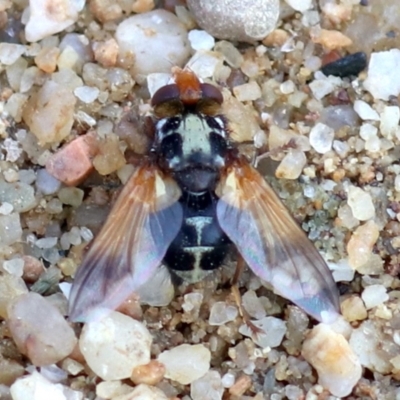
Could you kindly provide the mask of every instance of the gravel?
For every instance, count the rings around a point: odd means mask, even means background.
[[[310,1],[203,1],[173,2],[92,0],[88,2],[59,0],[18,2],[0,1],[0,341],[0,398],[7,400],[79,400],[97,398],[114,400],[153,399],[263,399],[372,398],[392,400],[400,395],[397,383],[400,369],[400,257],[400,168],[399,164],[400,126],[399,81],[400,45],[398,27],[399,1],[370,2],[368,7],[352,2]],[[233,276],[235,254],[230,255],[213,279],[191,286],[174,287],[167,270],[161,266],[153,278],[108,318],[83,325],[68,321],[67,300],[73,277],[87,246],[100,229],[120,187],[127,180],[149,144],[142,122],[151,112],[150,97],[160,86],[170,83],[173,66],[187,66],[202,79],[221,88],[224,97],[223,112],[230,123],[231,137],[241,144],[240,150],[251,159],[260,154],[258,167],[325,258],[341,291],[341,319],[332,325],[318,324],[296,307],[275,294],[246,269],[239,280],[244,309],[261,332],[254,334],[245,323],[226,282]]]

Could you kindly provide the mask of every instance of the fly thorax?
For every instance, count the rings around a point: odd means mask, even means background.
[[[226,125],[224,119],[218,115],[213,117],[200,114],[189,113],[182,116],[177,116],[161,120],[156,124],[159,152],[166,165],[172,172],[177,180],[185,189],[196,192],[211,189],[214,185],[219,171],[225,164],[225,157],[228,145]]]

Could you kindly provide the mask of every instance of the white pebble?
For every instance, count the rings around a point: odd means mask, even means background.
[[[9,215],[13,212],[14,208],[13,205],[7,202],[5,202],[0,205],[0,214],[5,215]]]
[[[367,78],[364,82],[364,88],[371,93],[374,98],[377,99],[388,100],[390,96],[398,96],[400,92],[400,76],[398,73],[398,67],[400,64],[400,49],[392,49],[388,51],[375,52],[371,54],[368,68],[368,73]]]
[[[12,213],[8,215],[0,215],[0,242],[3,245],[11,245],[20,240],[22,235],[22,230],[19,213]]]
[[[301,174],[305,165],[306,165],[307,161],[306,157],[304,152],[300,150],[294,150],[290,149],[286,154],[277,168],[275,174],[277,178],[282,179],[297,179]]]
[[[212,400],[221,400],[224,390],[219,372],[212,370],[207,372],[204,376],[192,382],[190,390],[191,399],[194,400],[205,400],[203,399]]]
[[[22,277],[25,263],[23,259],[21,258],[14,258],[16,259],[7,260],[3,262],[3,267],[2,265],[3,270],[9,273],[18,277]]]
[[[30,0],[30,13],[28,21],[25,28],[25,33],[26,39],[30,42],[34,42],[51,35],[62,31],[74,23],[78,19],[79,13],[83,8],[86,2],[82,0],[53,0],[50,5],[47,1],[39,0]]]
[[[369,104],[362,100],[356,100],[354,103],[354,109],[361,119],[366,120],[370,120],[379,121],[380,119],[379,115]]]
[[[318,70],[315,74],[315,80],[310,83],[309,86],[314,96],[318,100],[320,100],[327,95],[333,92],[336,88],[340,86],[341,82],[341,79],[336,77],[331,76],[327,77]]]
[[[239,332],[245,336],[251,337],[257,345],[263,348],[271,348],[276,347],[280,345],[287,330],[285,322],[278,318],[272,317],[265,317],[256,321],[251,321],[255,326],[261,329],[261,332],[254,333],[248,325],[244,324],[239,328]]]
[[[7,43],[2,42],[4,43],[0,43],[0,64],[9,65],[11,65],[15,63],[18,59],[25,51],[25,46],[17,44]]]
[[[154,95],[157,90],[166,85],[170,83],[171,79],[171,74],[169,73],[152,73],[147,75],[147,86],[151,97]]]
[[[98,321],[90,322],[84,325],[79,341],[79,347],[86,361],[92,370],[100,377],[104,380],[113,380],[130,378],[133,368],[146,364],[150,361],[150,349],[152,338],[145,326],[141,323],[127,316],[117,312],[111,312],[109,315]]]
[[[13,400],[68,400],[64,393],[64,387],[60,384],[54,384],[48,380],[35,370],[31,375],[25,376],[16,380],[12,385],[10,389]]]
[[[252,101],[256,100],[261,97],[261,91],[260,87],[257,83],[256,81],[251,81],[247,83],[233,87],[233,92],[235,96],[238,100],[242,102],[247,101]]]
[[[314,149],[317,153],[324,154],[331,150],[334,137],[334,130],[326,125],[321,123],[317,123],[311,130],[309,136],[310,144]]]
[[[377,284],[373,285],[371,285],[366,287],[363,291],[361,295],[363,301],[367,309],[370,309],[374,307],[378,306],[382,304],[389,299],[389,296],[386,289],[383,285]]]
[[[317,324],[312,330],[304,342],[302,352],[303,357],[317,370],[318,376],[318,382],[335,396],[340,397],[344,397],[350,394],[353,388],[357,383],[361,377],[362,370],[360,362],[358,358],[353,352],[349,344],[343,336],[333,331],[328,325],[322,324]]]
[[[295,89],[295,85],[293,81],[289,80],[284,82],[280,85],[280,89],[281,93],[285,94],[289,94],[293,93]]]
[[[229,305],[225,302],[221,301],[222,302],[217,302],[213,304],[210,311],[209,324],[214,326],[218,326],[223,325],[228,322],[235,320],[238,315],[238,310],[235,306]]]
[[[38,248],[43,249],[49,249],[53,247],[57,244],[58,238],[56,237],[45,237],[47,238],[43,238],[36,240],[35,244]]]
[[[89,104],[95,101],[97,98],[100,92],[98,88],[94,87],[86,86],[82,86],[75,88],[74,93],[76,97],[84,103]]]
[[[165,393],[156,387],[143,384],[137,386],[129,393],[115,397],[113,397],[113,400],[166,400],[170,399],[165,395]]]
[[[165,351],[158,356],[158,360],[165,365],[166,369],[165,377],[185,385],[189,384],[205,375],[210,367],[211,353],[204,345],[200,344],[195,345],[184,344]]]
[[[43,297],[36,293],[30,292],[17,297],[8,307],[8,326],[11,332],[12,336],[20,351],[27,356],[34,365],[47,365],[55,363],[62,360],[70,354],[74,348],[77,342],[74,332],[70,326],[61,314],[59,310]]]
[[[197,50],[195,51],[202,50],[210,50],[214,47],[215,43],[215,39],[209,34],[206,31],[202,30],[198,30],[194,29],[196,30],[191,30],[188,35],[188,38],[190,42],[192,49]]]
[[[187,37],[187,33],[183,26],[175,15],[165,10],[161,9],[141,14],[137,14],[129,18],[124,19],[118,26],[115,35],[117,41],[120,49],[120,57],[127,59],[134,57],[133,78],[140,83],[144,82],[148,74],[158,72],[170,72],[172,66],[176,65],[182,67],[189,57],[190,48]]]
[[[381,121],[380,122],[380,133],[386,138],[390,140],[394,138],[399,131],[400,112],[400,108],[397,106],[385,106],[380,116]]]
[[[222,56],[218,53],[214,52],[209,52],[197,51],[188,62],[186,66],[192,71],[201,79],[209,78],[214,76],[216,71],[217,71],[218,67],[222,65],[223,60]]]
[[[242,297],[242,303],[244,308],[249,315],[251,317],[258,320],[264,318],[266,315],[266,311],[260,299],[253,290],[248,290]]]
[[[226,388],[230,388],[235,382],[235,375],[232,373],[228,372],[222,376],[222,381],[221,379],[222,385]]]
[[[375,208],[370,194],[362,189],[351,185],[348,189],[348,198],[347,202],[350,207],[355,218],[361,221],[367,221],[375,216]]]
[[[294,10],[301,12],[303,12],[312,8],[312,0],[285,0],[287,4],[291,6]]]
[[[80,230],[80,234],[82,239],[86,242],[90,242],[93,238],[94,236],[92,232],[89,228],[85,227],[81,227]]]

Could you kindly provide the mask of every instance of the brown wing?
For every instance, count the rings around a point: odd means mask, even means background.
[[[243,159],[235,159],[224,173],[217,189],[217,193],[220,199],[217,205],[217,217],[221,227],[237,247],[239,251],[254,273],[264,280],[269,282],[277,293],[290,300],[316,319],[325,322],[333,321],[339,313],[339,302],[337,289],[331,273],[322,257],[312,243],[291,216],[272,189],[265,181],[260,174]]]
[[[146,163],[135,172],[127,183],[110,213],[103,227],[91,246],[76,274],[70,296],[70,319],[76,321],[85,321],[97,319],[108,309],[115,309],[136,289],[150,278],[160,264],[170,244],[177,234],[182,224],[182,208],[178,202],[181,192],[175,181],[167,177],[154,165],[150,163]]]

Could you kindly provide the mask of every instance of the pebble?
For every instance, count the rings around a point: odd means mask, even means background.
[[[62,84],[58,83],[53,80],[50,80],[45,82],[41,88],[29,98],[23,112],[23,119],[31,131],[36,137],[40,145],[58,143],[67,137],[70,133],[72,125],[74,121],[74,114],[76,101],[75,97],[69,88]]]
[[[362,370],[360,362],[347,341],[342,335],[334,332],[328,325],[323,324],[319,324],[313,328],[303,344],[302,355],[317,371],[318,375],[318,382],[325,388],[330,391],[332,395],[339,397],[344,397],[350,394],[353,388],[361,378]]]
[[[353,233],[347,245],[347,249],[349,260],[349,265],[356,270],[360,269],[364,265],[369,261],[372,255],[373,248],[379,236],[379,228],[374,221],[369,221],[364,224],[358,227]]]
[[[398,354],[398,346],[384,334],[378,325],[374,321],[368,320],[362,322],[352,333],[349,342],[351,347],[359,358],[362,365],[374,372],[377,372],[383,374],[387,374],[391,372],[393,365],[390,363],[390,359]]]
[[[212,306],[210,312],[209,320],[209,324],[213,326],[218,326],[226,324],[228,322],[235,320],[238,315],[238,310],[236,306],[230,305],[225,302],[221,301],[222,302],[215,302]]]
[[[341,310],[342,314],[346,321],[351,322],[358,321],[366,319],[368,314],[363,301],[360,297],[356,295],[352,295],[341,302]]]
[[[397,106],[389,106],[385,105],[380,115],[380,134],[386,138],[391,140],[399,134],[400,108]]]
[[[150,334],[143,324],[125,315],[113,311],[106,317],[98,321],[90,322],[84,325],[79,341],[79,347],[86,361],[92,370],[101,378],[108,381],[112,380],[125,379],[130,377],[134,368],[140,365],[147,364],[150,360],[150,349],[152,338]]]
[[[243,307],[249,315],[251,317],[257,320],[259,320],[265,317],[266,315],[266,311],[261,300],[253,290],[248,290],[242,297],[242,303]]]
[[[5,319],[8,315],[8,307],[11,302],[16,298],[23,294],[29,293],[27,287],[24,281],[19,277],[15,275],[7,273],[5,273],[0,276],[0,317]]]
[[[115,397],[127,394],[131,392],[132,388],[128,385],[124,384],[120,381],[102,381],[96,385],[96,395],[102,399],[111,399]]]
[[[96,139],[93,134],[88,133],[88,134],[80,136],[70,142],[50,157],[46,164],[46,170],[55,178],[67,185],[74,186],[84,181],[93,170],[92,157],[97,153]]]
[[[379,115],[369,104],[362,100],[356,100],[354,103],[354,109],[361,119],[366,120],[368,120],[379,121],[380,119]]]
[[[57,193],[61,186],[62,185],[60,181],[50,174],[47,170],[43,168],[44,169],[40,169],[37,171],[36,180],[36,189],[44,195],[48,195],[52,194]]]
[[[0,215],[0,243],[5,246],[13,244],[21,240],[22,232],[22,228],[20,219],[20,215],[17,213],[12,213],[8,215]]]
[[[84,103],[89,104],[93,103],[98,97],[100,92],[98,88],[94,87],[86,86],[80,86],[82,87],[77,87],[74,91],[75,96]]]
[[[184,385],[189,384],[205,375],[208,371],[210,367],[211,354],[208,348],[201,344],[194,345],[182,344],[182,345],[175,347],[170,350],[163,351],[158,357],[158,361],[164,364],[166,369],[165,377]]]
[[[367,64],[367,57],[366,53],[362,52],[355,52],[357,53],[350,54],[335,61],[325,64],[320,70],[327,76],[331,75],[336,76],[343,78],[343,77],[356,76],[366,68]]]
[[[317,152],[321,154],[325,154],[331,150],[335,133],[333,129],[326,125],[322,123],[317,123],[311,130],[309,136],[310,144],[313,149]]]
[[[112,173],[123,167],[126,163],[125,158],[120,146],[119,139],[117,135],[113,133],[105,135],[104,139],[98,141],[97,146],[97,153],[93,159],[93,165],[94,167],[100,175],[107,175]]]
[[[280,5],[278,0],[223,0],[216,2],[212,0],[188,0],[187,4],[200,27],[218,39],[228,39],[231,41],[240,41],[251,42],[262,39],[270,33],[276,26],[279,16]]]
[[[102,65],[103,67],[108,68],[115,66],[117,62],[118,57],[119,47],[117,42],[113,37],[103,42],[97,42],[93,43],[94,59]]]
[[[272,348],[276,347],[280,345],[287,330],[286,326],[286,322],[278,318],[272,317],[265,317],[259,320],[251,321],[256,327],[260,328],[261,332],[254,333],[248,325],[244,324],[239,328],[239,332],[245,336],[252,338],[253,341],[262,348]]]
[[[259,86],[256,81],[251,81],[247,83],[233,87],[233,92],[235,96],[238,100],[242,102],[249,101],[253,101],[259,99],[261,96],[261,90]]]
[[[53,364],[68,356],[74,348],[77,342],[74,331],[65,320],[58,309],[52,305],[37,293],[31,292],[18,297],[8,306],[8,317],[7,321],[12,336],[20,351],[28,357],[33,364],[38,366]]]
[[[20,57],[21,55],[25,53],[25,46],[19,44],[7,43],[0,43],[0,63],[6,65],[11,65],[15,63]]]
[[[159,9],[142,14],[138,14],[124,20],[118,26],[115,35],[119,48],[119,57],[126,61],[134,58],[133,71],[133,78],[140,83],[144,82],[148,74],[159,72],[170,72],[172,66],[176,66],[183,67],[190,55],[190,47],[186,31],[183,26],[175,15],[167,11]]]
[[[327,77],[318,70],[315,74],[315,79],[309,84],[310,90],[311,88],[312,93],[317,100],[320,100],[327,95],[333,92],[337,88],[341,85],[341,79],[337,77],[331,76]]]
[[[197,51],[193,56],[187,63],[186,68],[188,68],[197,75],[200,79],[204,79],[209,78],[215,76],[216,72],[222,65],[223,61],[223,57],[219,53],[210,51],[205,52],[203,51]]]
[[[24,270],[24,265],[25,263],[23,258],[13,258],[15,259],[7,260],[3,261],[2,268],[2,269],[8,273],[18,277],[22,277]]]
[[[57,61],[60,54],[60,49],[56,47],[43,47],[38,54],[34,59],[35,63],[39,69],[48,74],[52,73],[56,70],[57,66]]]
[[[132,374],[130,378],[132,382],[136,385],[143,384],[151,385],[153,386],[157,384],[164,378],[165,372],[165,366],[157,360],[151,360],[148,364],[139,366],[133,369]]]
[[[379,284],[374,284],[376,285],[371,285],[366,287],[362,292],[361,297],[364,302],[365,306],[368,310],[372,308],[376,307],[382,304],[388,300],[389,296],[385,287]]]
[[[42,0],[30,0],[29,19],[25,28],[25,36],[27,41],[31,42],[35,42],[53,34],[62,31],[77,21],[80,11],[84,8],[85,2],[81,0],[48,0],[47,2]]]
[[[76,208],[79,207],[82,203],[84,195],[84,191],[81,189],[74,187],[65,187],[67,188],[62,188],[58,193],[58,197],[63,204],[68,205],[69,205]]]
[[[198,30],[194,29],[196,30],[191,30],[188,35],[188,38],[192,49],[196,51],[203,50],[210,50],[214,47],[215,43],[215,39],[210,34],[205,31],[201,30]]]
[[[275,172],[275,176],[280,179],[297,179],[301,174],[307,162],[307,159],[303,151],[297,150],[289,149],[280,163]]]
[[[29,185],[22,182],[8,183],[0,180],[0,202],[4,202],[8,203],[12,205],[14,210],[18,212],[25,212],[30,210],[37,205],[37,200],[36,200],[33,187]]]
[[[286,3],[295,10],[301,12],[307,11],[308,10],[312,8],[313,4],[312,5],[312,0],[285,0]]]
[[[111,400],[170,400],[164,393],[164,392],[156,387],[143,384],[141,384],[136,387],[129,393],[115,397]]]
[[[202,377],[192,382],[190,389],[191,400],[205,400],[203,399],[212,400],[221,400],[224,392],[224,388],[222,384],[221,376],[218,372],[214,370],[210,370]]]
[[[323,29],[319,28],[311,28],[310,31],[311,38],[314,43],[320,44],[327,49],[330,50],[338,49],[352,45],[352,40],[341,32],[336,30],[331,30]]]
[[[375,208],[370,193],[365,191],[358,187],[350,186],[347,193],[348,197],[347,202],[350,207],[355,218],[361,221],[367,221],[375,216]]]
[[[392,49],[388,51],[371,53],[368,69],[367,77],[364,82],[364,88],[371,93],[371,94],[375,99],[388,100],[390,96],[398,96],[400,93],[400,77],[397,71],[398,67],[400,64],[400,49]]]
[[[32,374],[22,377],[12,384],[10,390],[12,396],[12,400],[83,400],[83,393],[75,392],[60,384],[52,383],[41,374],[33,370]],[[67,395],[68,392],[72,392],[76,395],[73,397]]]

